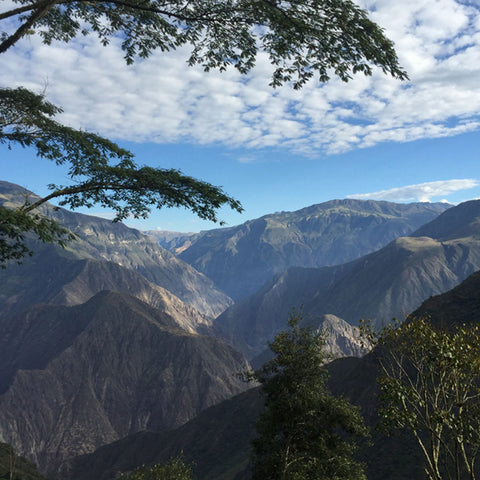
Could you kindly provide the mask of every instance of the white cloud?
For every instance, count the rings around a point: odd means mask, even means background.
[[[274,90],[268,86],[271,69],[265,56],[260,56],[255,69],[243,79],[234,71],[205,73],[198,67],[188,67],[185,62],[188,52],[184,49],[169,53],[158,53],[129,67],[125,65],[118,41],[106,48],[101,47],[94,36],[79,38],[69,44],[41,45],[37,37],[29,37],[2,56],[2,85],[22,85],[42,91],[47,83],[48,98],[64,108],[63,120],[73,126],[89,129],[118,140],[165,142],[222,143],[228,145],[255,148],[276,146],[315,157],[323,152],[336,153],[374,145],[384,141],[401,142],[454,135],[479,128],[480,96],[480,8],[450,0],[361,0],[361,4],[371,9],[374,20],[379,22],[395,42],[402,65],[407,67],[411,82],[398,82],[376,71],[372,77],[359,76],[347,84],[335,79],[325,85],[310,83],[299,92],[285,86]]]
[[[371,193],[349,195],[347,198],[385,200],[397,202],[410,202],[414,201],[425,202],[430,202],[432,198],[441,196],[442,197],[458,191],[472,188],[480,185],[479,181],[475,179],[452,179],[454,180],[437,181],[405,186]],[[443,199],[440,201],[444,202],[447,200]]]

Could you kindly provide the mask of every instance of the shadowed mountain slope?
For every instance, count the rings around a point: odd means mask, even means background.
[[[92,451],[99,446],[140,430],[163,430],[181,425],[206,408],[244,390],[247,386],[235,375],[247,368],[247,363],[239,353],[214,338],[190,334],[178,327],[173,318],[126,294],[105,291],[98,294],[84,304],[72,307],[39,305],[0,321],[0,328],[3,333],[0,351],[0,378],[3,392],[0,398],[0,429],[3,439],[12,444],[16,451],[36,462],[42,471],[48,471],[58,462],[72,456]]]
[[[40,208],[41,212],[56,219],[63,225],[79,236],[79,240],[70,242],[65,250],[61,250],[58,254],[66,259],[86,259],[111,261],[139,273],[151,282],[164,288],[185,302],[193,306],[200,312],[214,318],[232,303],[229,297],[215,288],[212,281],[172,254],[159,246],[157,242],[137,230],[129,228],[120,223],[113,223],[106,219],[70,212],[64,209],[56,209],[48,203]],[[14,184],[0,181],[0,204],[7,208],[22,205],[27,195],[32,201],[38,196]],[[23,268],[33,262],[43,262],[39,258],[46,255],[51,255],[52,246],[34,242],[32,247],[36,254],[31,258],[25,259]],[[0,271],[0,284],[20,271],[10,264],[7,271]]]
[[[278,330],[285,328],[290,308],[302,306],[313,322],[323,314],[333,314],[354,325],[362,318],[372,319],[378,326],[394,317],[402,318],[429,297],[446,291],[457,285],[469,275],[480,268],[480,201],[471,201],[450,209],[410,237],[399,238],[380,250],[347,264],[317,269],[293,268],[275,277],[262,287],[256,294],[233,305],[215,320],[215,326],[221,336],[241,350],[250,358],[260,353]],[[452,219],[462,218],[453,224]],[[443,236],[443,232],[448,232],[448,236]],[[423,236],[430,233],[433,237]]]
[[[235,227],[211,230],[183,238],[183,245],[170,238],[166,244],[170,244],[173,251],[179,252],[180,257],[213,280],[218,287],[237,301],[255,292],[272,276],[293,266],[316,267],[340,264],[353,260],[382,247],[398,237],[408,235],[416,229],[445,211],[451,205],[422,203],[398,204],[388,202],[353,200],[334,200],[295,211],[271,214]]]
[[[130,470],[143,463],[148,464],[165,461],[183,451],[188,461],[194,461],[197,475],[203,480],[249,480],[248,466],[249,443],[255,434],[254,423],[262,407],[262,397],[257,389],[253,389],[207,410],[180,428],[166,434],[140,433],[103,447],[92,454],[74,459],[64,480],[113,479],[116,472]],[[362,445],[360,456],[368,464],[368,480],[424,480],[423,464],[417,448],[408,436],[400,435],[386,438],[373,429],[373,445]],[[360,406],[368,424],[373,427],[377,421],[376,413],[378,405],[377,368],[374,353],[361,358],[343,358],[330,363],[330,387],[335,394],[347,396],[355,404]],[[468,277],[461,285],[446,293],[429,299],[411,316],[429,314],[432,322],[450,326],[463,323],[480,322],[480,271]]]
[[[62,465],[62,479],[67,480],[111,480],[118,477],[119,472],[130,471],[140,465],[164,462],[182,453],[187,462],[194,462],[194,470],[197,478],[203,480],[232,480],[239,473],[243,471],[248,463],[250,448],[250,442],[254,435],[254,424],[263,406],[262,395],[258,388],[247,391],[208,409],[180,428],[167,432],[140,432],[98,449],[95,453],[75,458]]]

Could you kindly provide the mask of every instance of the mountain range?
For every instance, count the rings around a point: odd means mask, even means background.
[[[258,262],[250,288],[263,277],[263,287],[235,304],[219,285],[178,257],[208,244],[209,231],[182,238],[170,234],[169,245],[179,256],[163,249],[156,240],[126,226],[44,205],[43,210],[79,236],[64,249],[30,240],[35,255],[0,272],[0,414],[0,436],[19,452],[39,464],[41,471],[65,479],[95,478],[99,480],[144,462],[165,460],[183,450],[186,460],[195,459],[201,480],[231,480],[244,477],[253,422],[262,406],[259,391],[241,381],[238,374],[268,358],[267,343],[285,324],[292,307],[303,308],[305,322],[329,332],[328,348],[338,356],[362,354],[354,324],[364,315],[380,323],[397,313],[406,314],[430,296],[453,287],[480,266],[480,202],[470,202],[454,207],[443,204],[394,205],[387,202],[334,201],[293,212],[285,212],[210,233],[216,246],[205,265],[217,265],[217,275],[238,275],[239,285],[245,280],[239,263]],[[0,181],[0,205],[9,208],[22,203],[25,195],[35,196],[17,186]],[[344,380],[339,389],[360,381],[367,369],[348,379],[345,372],[358,363],[348,358],[335,376]],[[358,259],[336,265],[345,256]],[[368,397],[367,393],[358,386],[359,398]],[[377,250],[361,257],[361,252]]]
[[[246,389],[247,385],[236,375],[249,367],[243,356],[216,338],[189,333],[179,327],[172,317],[125,293],[106,291],[97,294],[85,303],[71,307],[44,305],[36,305],[0,321],[0,329],[3,333],[0,348],[0,382],[1,389],[0,402],[2,439],[37,463],[41,471],[48,472],[61,460],[95,450],[99,446],[140,430],[159,431],[181,425],[204,409]]]
[[[361,318],[369,319],[379,326],[395,317],[402,319],[428,298],[451,289],[480,267],[480,201],[476,200],[461,204],[448,210],[407,237],[400,237],[381,249],[349,263],[331,267],[315,268],[294,267],[272,278],[255,294],[234,304],[214,320],[214,326],[218,335],[225,339],[251,359],[260,354],[278,331],[286,326],[288,315],[292,307],[301,308],[311,323],[319,322],[323,315],[332,314],[355,326]]]
[[[55,219],[78,236],[78,240],[68,243],[64,250],[55,249],[55,255],[61,256],[61,262],[57,262],[58,267],[46,268],[50,260],[42,257],[50,256],[54,247],[37,242],[33,243],[33,250],[37,253],[30,259],[25,259],[22,266],[9,265],[8,271],[0,272],[0,283],[12,282],[12,276],[18,276],[17,286],[6,293],[2,292],[3,297],[17,294],[24,280],[30,278],[35,267],[41,273],[52,272],[52,281],[55,281],[57,275],[68,276],[68,269],[62,267],[62,261],[84,259],[110,261],[129,269],[141,275],[147,280],[167,290],[184,302],[191,305],[206,316],[215,317],[233,302],[227,295],[215,288],[212,281],[172,254],[159,246],[157,242],[137,230],[129,228],[121,223],[113,223],[106,219],[71,212],[64,209],[58,209],[49,204],[45,204],[40,208],[40,212]],[[34,194],[16,185],[6,182],[0,182],[0,206],[11,208],[23,204],[25,196],[33,201],[37,198]],[[50,291],[45,285],[39,284],[38,291]],[[31,270],[25,273],[26,267]]]
[[[204,409],[248,388],[237,376],[249,367],[241,354],[214,337],[199,334],[209,330],[213,318],[232,302],[230,298],[215,288],[210,280],[139,232],[103,219],[72,213],[46,205],[42,212],[51,215],[80,237],[65,249],[31,240],[29,244],[35,254],[20,265],[12,264],[0,274],[0,328],[2,332],[0,351],[0,437],[14,446],[15,450],[37,463],[42,472],[53,471],[58,463],[72,456],[92,451],[99,446],[139,430],[150,429],[158,431],[181,425]],[[0,186],[0,203],[7,208],[21,204],[25,195],[34,196],[19,187],[2,182]]]
[[[292,212],[283,212],[267,215],[234,227],[211,230],[194,235],[181,234],[176,237],[171,234],[153,233],[163,245],[177,253],[179,257],[213,280],[216,286],[236,301],[254,293],[271,277],[293,266],[314,267],[342,264],[377,250],[398,237],[408,235],[452,206],[444,203],[420,203],[402,204],[380,201],[368,201],[348,199],[329,201]]]

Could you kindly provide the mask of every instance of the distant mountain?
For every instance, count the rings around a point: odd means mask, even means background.
[[[190,247],[193,241],[198,237],[202,235],[202,233],[187,233],[168,231],[163,231],[155,230],[153,231],[145,231],[145,233],[152,237],[164,248],[173,253],[177,255],[184,251],[186,249]]]
[[[70,242],[65,250],[58,253],[67,260],[77,259],[107,260],[137,272],[151,282],[164,288],[185,302],[193,306],[200,312],[214,318],[233,302],[229,297],[215,288],[212,281],[172,254],[159,246],[157,242],[137,230],[129,228],[120,223],[113,223],[106,219],[70,212],[64,209],[56,209],[48,204],[41,207],[40,211],[56,219],[63,225],[79,236],[79,240]],[[0,181],[0,205],[11,207],[22,205],[26,196],[35,200],[36,195],[16,185],[6,182]],[[13,275],[20,275],[26,266],[43,262],[42,256],[50,255],[52,246],[34,242],[35,257],[25,259],[23,266],[19,269],[12,265],[5,271],[0,271],[0,285]],[[52,277],[59,273],[63,275],[66,273],[50,269]]]
[[[247,385],[235,375],[248,367],[242,355],[217,339],[188,333],[170,316],[125,293],[103,291],[83,304],[71,307],[46,305],[37,305],[11,316],[0,319],[0,390],[0,428],[3,440],[12,444],[16,450],[37,463],[43,472],[49,471],[59,462],[67,458],[92,451],[98,447],[140,430],[160,431],[181,425],[197,415],[201,411],[246,389]]]
[[[92,454],[73,459],[63,480],[112,480],[117,472],[130,470],[143,463],[148,464],[165,461],[183,451],[187,461],[194,461],[196,474],[203,480],[249,480],[248,461],[250,440],[255,436],[255,422],[263,405],[263,399],[258,389],[252,389],[206,410],[185,425],[171,432],[158,434],[142,432],[103,447]],[[403,433],[387,438],[372,427],[372,445],[362,445],[360,456],[368,464],[368,480],[423,480],[425,475],[421,456],[410,438]],[[330,386],[334,393],[350,398],[353,403],[360,406],[368,424],[373,427],[377,421],[378,392],[376,363],[373,353],[361,358],[342,358],[329,365],[330,375]],[[480,322],[480,271],[469,276],[462,284],[447,293],[427,299],[413,315],[429,314],[433,323],[449,325]]]
[[[215,320],[214,324],[220,335],[251,358],[260,353],[278,330],[285,328],[289,310],[303,305],[304,312],[314,321],[324,314],[333,314],[356,326],[361,318],[370,318],[379,325],[395,317],[402,318],[429,297],[451,289],[480,267],[480,201],[471,201],[450,209],[408,237],[399,238],[380,250],[344,265],[319,268],[292,268],[270,280],[257,293],[233,305]]]
[[[196,310],[165,289],[146,280],[142,275],[112,262],[94,260],[66,258],[58,248],[52,247],[42,249],[41,254],[35,256],[19,266],[13,265],[3,272],[0,271],[0,277],[3,281],[0,293],[0,317],[7,316],[38,304],[74,306],[84,303],[96,294],[104,290],[113,290],[127,293],[172,316],[179,326],[190,332],[207,333],[212,323],[212,319]]]
[[[379,249],[398,237],[408,235],[452,206],[444,203],[426,203],[398,204],[386,202],[353,200],[334,200],[295,211],[271,214],[235,227],[211,230],[194,235],[169,235],[160,233],[154,234],[164,246],[178,254],[180,258],[190,264],[213,280],[217,286],[236,301],[256,292],[270,277],[293,266],[314,267],[342,264]]]

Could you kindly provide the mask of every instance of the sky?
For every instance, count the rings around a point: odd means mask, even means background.
[[[269,85],[272,69],[264,55],[260,55],[255,68],[243,77],[232,69],[222,73],[187,66],[188,49],[156,54],[127,67],[117,41],[103,48],[94,36],[80,37],[71,42],[44,46],[35,35],[22,40],[1,57],[0,86],[23,86],[42,93],[65,111],[58,120],[74,127],[93,131],[109,138],[134,152],[138,164],[181,169],[185,174],[222,186],[226,192],[241,201],[245,211],[241,214],[223,208],[219,215],[229,227],[277,211],[291,211],[333,199],[354,198],[407,202],[447,201],[454,204],[480,197],[480,0],[358,0],[394,43],[401,64],[411,79],[403,83],[375,70],[371,78],[359,74],[348,84],[334,78],[325,85],[312,80],[299,91],[287,85],[273,90]],[[66,184],[65,171],[46,160],[36,158],[34,152],[0,145],[0,179],[19,184],[41,195],[48,194],[47,183]],[[182,209],[154,210],[148,220],[125,220],[127,225],[142,229],[193,232],[218,227]],[[95,208],[81,212],[110,217],[110,212]],[[10,0],[0,0],[0,13],[12,5]]]

